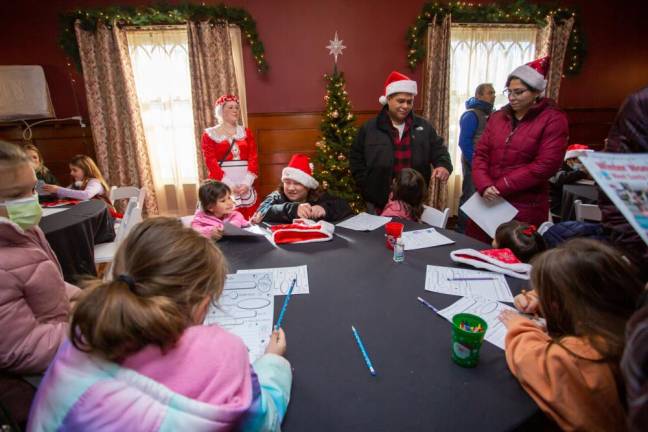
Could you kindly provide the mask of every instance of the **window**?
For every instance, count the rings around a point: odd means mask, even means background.
[[[173,213],[173,209],[187,212],[193,206],[184,199],[184,185],[198,185],[198,175],[190,80],[187,29],[183,26],[178,28],[150,29],[142,30],[136,29],[127,31],[129,50],[145,135],[150,156],[155,186],[158,194],[161,213]],[[169,184],[174,186],[176,195],[174,204],[169,204],[167,197]]]
[[[536,53],[536,42],[537,26],[462,25],[451,27],[450,84],[449,149],[456,174],[461,174],[461,151],[458,145],[459,131],[459,120],[465,109],[465,101],[474,95],[475,89],[480,83],[493,83],[497,96],[495,103],[496,108],[504,106],[509,101],[502,93],[508,74],[518,66],[533,60]]]

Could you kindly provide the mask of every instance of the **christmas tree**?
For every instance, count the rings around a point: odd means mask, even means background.
[[[351,111],[351,106],[349,102],[343,73],[337,71],[337,66],[335,64],[333,74],[324,76],[327,83],[325,99],[326,107],[323,113],[320,129],[322,134],[320,140],[316,143],[317,153],[315,160],[316,169],[314,175],[324,189],[332,195],[345,199],[356,213],[364,209],[364,202],[357,192],[349,167],[348,155],[357,130],[354,125],[355,117]]]

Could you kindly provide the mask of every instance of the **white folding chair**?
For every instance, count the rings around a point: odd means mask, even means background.
[[[134,197],[139,199],[140,191],[137,187],[131,186],[126,186],[122,187],[112,186],[110,192],[110,199],[113,203],[116,200],[125,199],[129,199]]]
[[[180,219],[184,227],[190,227],[194,217],[194,215],[187,215],[189,216],[184,216],[180,217]]]
[[[583,204],[581,200],[575,200],[574,202],[575,216],[577,221],[590,221],[599,222],[602,220],[602,216],[600,208],[596,205],[592,204]]]
[[[449,216],[450,209],[446,208],[442,211],[435,209],[435,208],[424,205],[424,210],[421,216],[421,221],[435,227],[442,228],[446,228],[447,223]]]
[[[137,198],[133,197],[129,199],[123,219],[116,232],[116,237],[113,242],[96,244],[94,248],[95,264],[112,262],[115,255],[117,248],[122,240],[126,237],[132,228],[143,220],[141,215],[142,209],[137,204]]]

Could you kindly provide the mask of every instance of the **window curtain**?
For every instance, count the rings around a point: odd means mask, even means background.
[[[214,114],[214,103],[222,94],[237,94],[241,102],[241,119],[246,119],[241,36],[237,26],[233,28],[225,24],[216,24],[208,22],[189,22],[187,31],[189,41],[190,81],[193,104],[195,140],[194,148],[198,157],[199,177],[203,179],[208,177],[208,173],[201,149],[201,139],[204,129],[214,125],[216,120]],[[242,93],[237,83],[241,83],[243,87]]]
[[[560,87],[563,74],[563,68],[569,37],[574,24],[574,19],[573,17],[559,24],[555,22],[552,16],[547,16],[547,25],[538,33],[536,41],[536,57],[543,57],[549,55],[551,59],[547,79],[548,82],[545,94],[548,97],[558,101]]]
[[[111,185],[118,186],[136,185],[148,189],[143,211],[150,215],[156,215],[158,211],[156,196],[153,186],[152,172],[137,99],[125,31],[114,25],[108,27],[100,23],[94,32],[82,30],[78,21],[75,28],[82,66],[90,120],[95,146],[97,162],[103,174]]]
[[[427,32],[426,50],[427,54],[424,66],[422,92],[422,115],[430,122],[437,132],[444,140],[444,145],[447,145],[448,134],[449,80],[450,38],[451,17],[448,13],[439,24],[436,15],[432,20]],[[447,204],[448,190],[447,182],[431,177],[429,184],[427,204],[441,210],[445,209]]]
[[[184,26],[153,26],[142,28],[132,28],[127,31],[128,45],[133,68],[138,99],[142,116],[147,145],[153,169],[153,179],[158,198],[160,212],[165,215],[178,216],[194,212],[195,208],[198,179],[197,156],[193,145],[194,137],[187,34]]]

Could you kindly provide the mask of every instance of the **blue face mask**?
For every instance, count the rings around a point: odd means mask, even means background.
[[[28,230],[40,222],[42,215],[42,210],[39,203],[37,194],[35,194],[30,197],[8,200],[1,203],[0,206],[7,209],[8,218],[19,226],[24,230]]]

